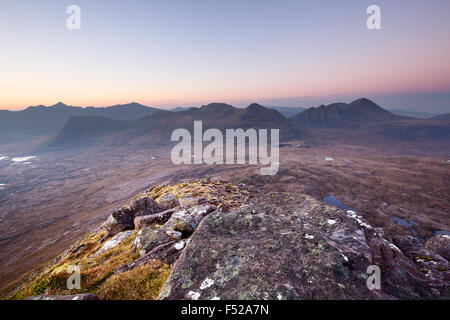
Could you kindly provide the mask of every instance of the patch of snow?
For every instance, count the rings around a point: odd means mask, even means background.
[[[0,156],[0,161],[2,160],[6,160],[9,158],[6,156]]]
[[[334,159],[330,157],[325,157],[325,161],[334,161]]]
[[[282,299],[282,295],[280,294],[278,294],[277,297],[278,300],[281,300]]]
[[[214,280],[207,278],[201,283],[200,288],[200,290],[202,290],[206,289],[210,287],[214,284]]]
[[[90,257],[94,257],[99,255],[109,250],[110,249],[115,247],[122,242],[130,237],[134,232],[133,230],[127,230],[129,231],[124,231],[119,233],[105,243],[100,250],[99,250]]]
[[[76,296],[71,299],[73,300],[79,300],[79,296]]]
[[[179,242],[174,245],[175,249],[179,251],[180,250],[184,248],[185,244],[185,243],[186,242],[183,241]]]
[[[198,298],[199,298],[201,294],[197,292],[191,291],[189,291],[187,295],[188,298],[192,300],[198,300]]]
[[[314,236],[312,235],[306,234],[305,237],[307,239],[314,239]]]
[[[333,225],[336,223],[336,220],[332,219],[329,219],[327,222],[328,224]]]
[[[25,164],[29,164],[28,160],[34,159],[37,157],[35,156],[28,156],[26,157],[16,157],[11,159],[12,162],[17,163],[24,163],[25,161]]]
[[[210,299],[212,300],[220,300],[220,297],[214,297],[212,298]]]
[[[373,229],[372,226],[371,226],[364,221],[363,222],[363,218],[355,213],[355,211],[351,210],[347,210],[346,212],[349,217],[355,219],[358,223],[359,225],[368,229]]]
[[[347,257],[343,254],[341,254],[341,255],[346,262],[348,262],[349,261]]]

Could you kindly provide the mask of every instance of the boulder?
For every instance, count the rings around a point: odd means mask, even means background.
[[[205,205],[198,205],[200,206],[195,206],[188,209],[182,209],[173,213],[170,219],[166,223],[163,227],[166,230],[173,230],[181,232],[183,235],[187,236],[193,233],[202,219],[209,214],[217,209],[215,206]]]
[[[133,201],[130,206],[132,211],[133,211],[135,217],[154,214],[157,213],[161,212],[167,209],[156,202],[152,197],[143,197]]]
[[[34,296],[26,298],[26,300],[100,300],[98,296],[93,294],[77,294],[73,295],[44,295]]]
[[[165,211],[158,213],[150,215],[140,216],[136,217],[134,220],[135,229],[142,229],[148,226],[155,224],[162,224],[168,221],[172,215],[175,211],[174,209],[170,209]]]
[[[425,247],[429,250],[434,252],[446,259],[448,261],[450,261],[450,236],[448,235],[436,235],[431,238],[425,243]]]
[[[162,245],[170,244],[176,242],[166,234],[166,231],[161,228],[157,228],[150,226],[139,231],[134,241],[133,246],[138,250],[141,257],[156,248]]]
[[[171,193],[167,193],[158,200],[159,205],[167,209],[171,209],[180,206],[180,203],[178,199]]]
[[[135,215],[133,211],[128,208],[122,208],[111,213],[107,219],[103,224],[102,227],[107,230],[109,235],[113,236],[123,231],[128,230],[134,229],[134,221]]]
[[[136,217],[154,214],[161,212],[165,210],[165,208],[156,203],[153,198],[147,197],[142,197],[142,198],[135,200],[128,206],[112,212],[107,219],[103,224],[102,227],[108,231],[109,236],[113,236],[121,232],[126,230],[130,230],[135,228],[134,221],[135,217]]]

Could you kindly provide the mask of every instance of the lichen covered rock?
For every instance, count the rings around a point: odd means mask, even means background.
[[[420,265],[406,255],[379,230],[370,226],[359,216],[353,212],[347,212],[325,205],[306,195],[280,194],[270,198],[263,194],[230,213],[214,212],[203,219],[178,260],[174,264],[172,272],[159,295],[159,299],[379,299],[444,298],[448,293],[448,285],[443,278],[431,281],[420,271]],[[368,288],[367,281],[369,275],[368,266],[379,265],[381,270],[381,288]]]
[[[171,209],[180,206],[180,203],[178,199],[171,193],[167,193],[159,199],[158,204],[163,207],[167,209]]]
[[[430,250],[435,252],[444,258],[448,261],[450,261],[450,236],[448,235],[436,235],[431,238],[425,243],[425,247]]]

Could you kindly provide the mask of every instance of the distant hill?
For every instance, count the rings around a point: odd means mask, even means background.
[[[426,113],[422,112],[418,112],[403,110],[394,109],[392,110],[387,110],[390,112],[396,115],[410,117],[418,118],[423,119],[427,119],[436,116],[436,114]]]
[[[173,130],[184,127],[193,133],[193,122],[200,119],[203,123],[203,130],[210,128],[216,128],[220,130],[240,128],[245,129],[251,128],[260,129],[280,129],[280,140],[298,139],[304,137],[303,133],[299,130],[285,117],[276,110],[266,108],[257,104],[252,104],[245,108],[236,108],[230,105],[222,103],[212,103],[198,108],[191,108],[184,111],[174,112],[161,110],[141,119],[124,121],[116,121],[111,119],[96,117],[80,117],[72,119],[55,137],[49,145],[57,147],[83,143],[88,143],[93,140],[101,139],[117,143],[131,144],[136,143],[168,143]]]
[[[430,118],[433,120],[437,120],[450,121],[450,113],[445,113],[447,114],[443,114]]]
[[[298,107],[292,107],[274,106],[266,106],[266,108],[276,110],[286,117],[289,118],[305,110],[306,110],[306,108]]]
[[[81,107],[69,106],[60,102],[56,104],[48,107],[42,105],[29,107],[21,111],[14,111],[0,110],[0,137],[5,141],[8,139],[18,139],[36,136],[54,134],[63,128],[70,118],[78,116],[94,116],[107,117],[112,119],[127,120],[141,118],[151,114],[159,109],[149,107],[136,103],[132,103],[107,107],[89,107],[83,108]]]
[[[291,118],[292,122],[297,126],[301,128],[305,127],[320,128],[335,128],[358,127],[364,123],[378,122],[393,121],[405,119],[405,117],[398,116],[384,109],[368,99],[361,98],[349,104],[343,103],[336,103],[328,105],[329,106],[322,105],[316,108],[313,107],[303,111]]]

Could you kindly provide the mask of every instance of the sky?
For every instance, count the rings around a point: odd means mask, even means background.
[[[52,105],[59,101],[75,106],[106,106],[134,101],[153,107],[199,106],[211,102],[227,102],[241,107],[256,102],[268,105],[310,107],[338,101],[349,102],[360,97],[368,97],[386,108],[437,113],[450,112],[450,0],[324,0],[318,1],[256,0],[163,0],[159,1],[71,0],[0,0],[0,109],[19,110],[31,105]],[[367,7],[376,3],[381,9],[381,30],[370,30],[366,27]],[[81,30],[69,30],[66,25],[68,5],[78,5],[81,10]]]

